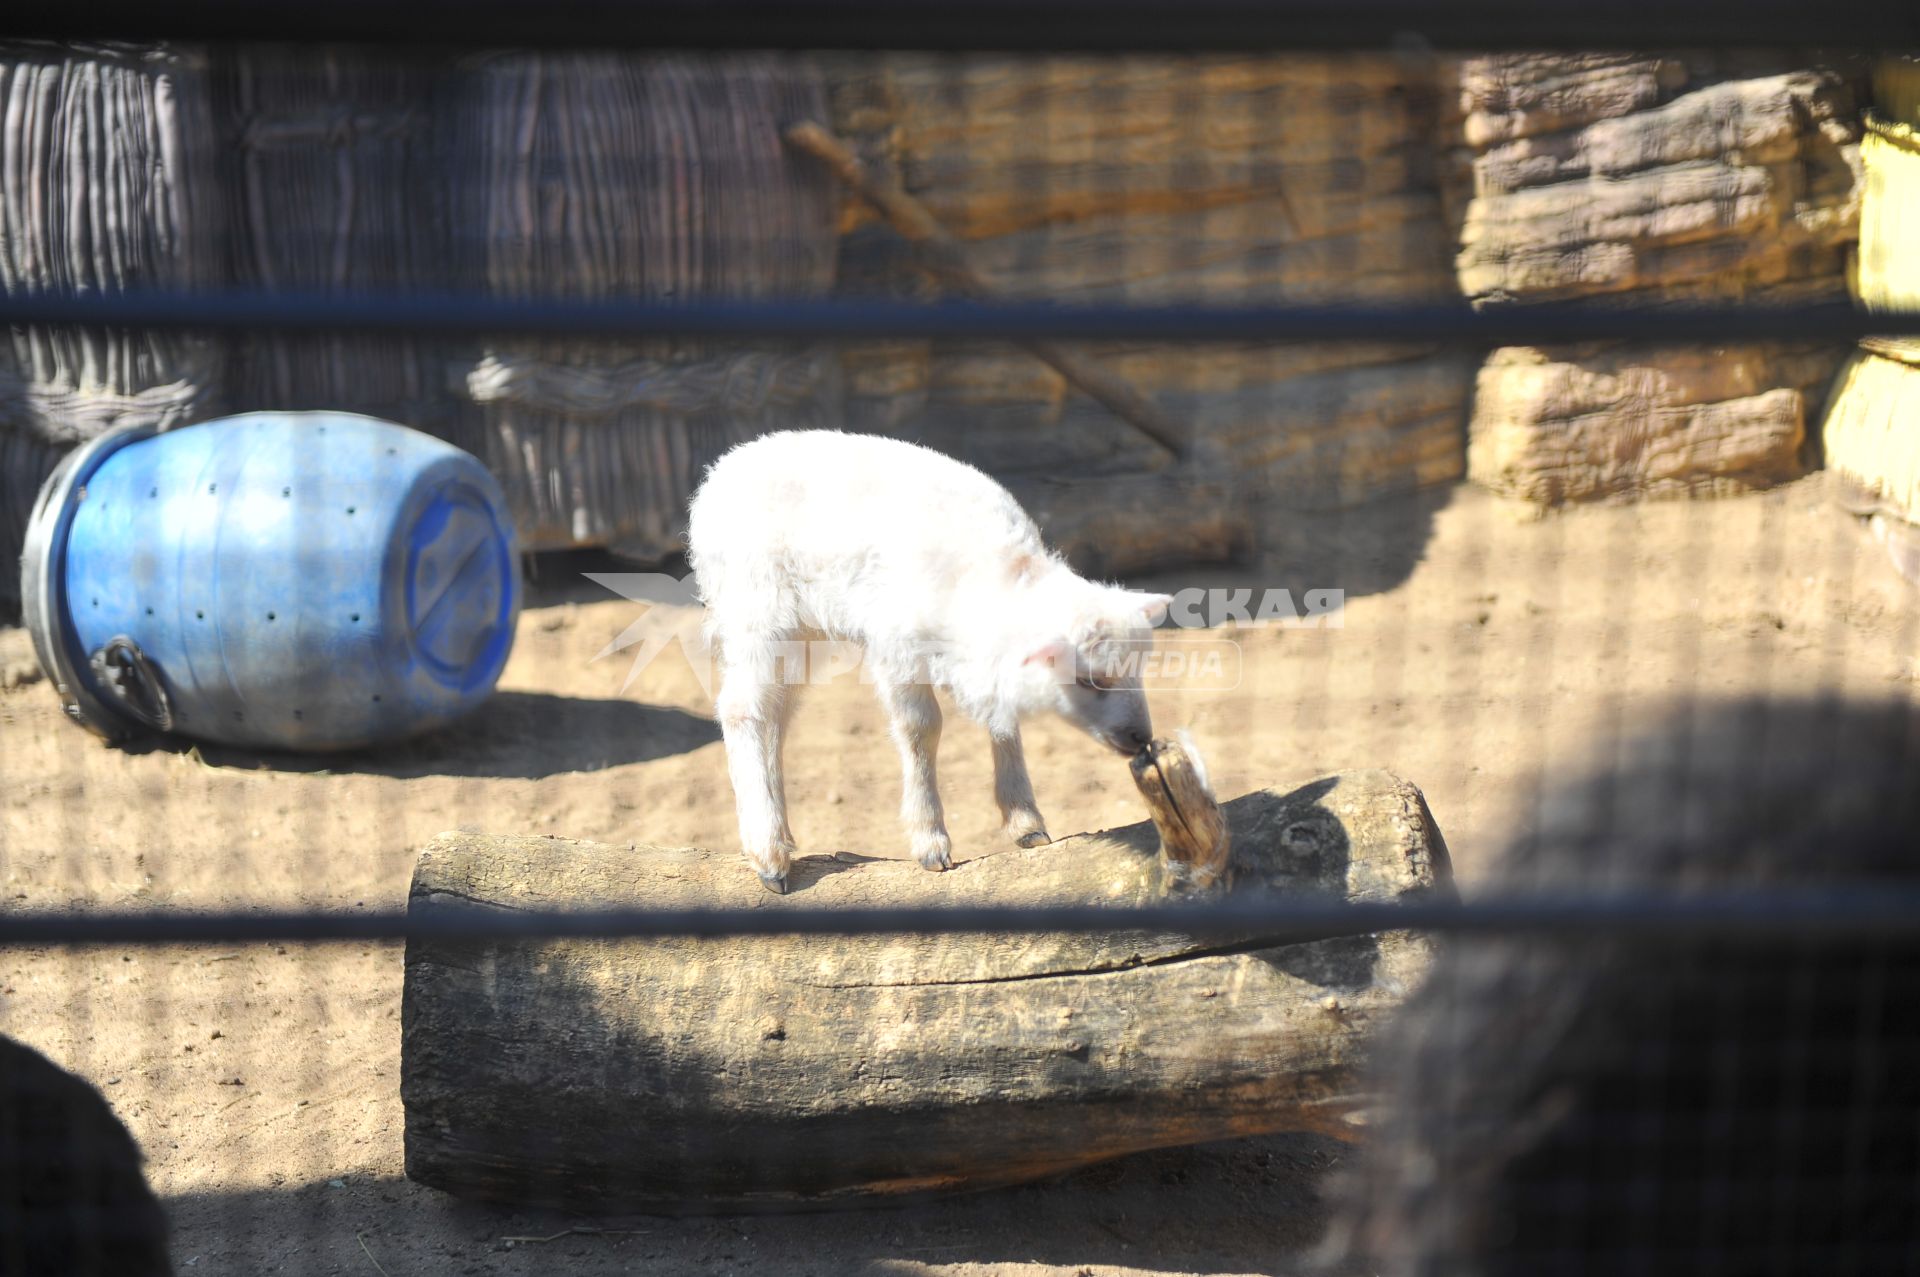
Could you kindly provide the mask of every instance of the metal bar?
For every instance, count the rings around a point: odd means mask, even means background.
[[[553,938],[634,938],[796,935],[843,936],[909,933],[1170,932],[1265,945],[1300,942],[1402,929],[1461,935],[1525,934],[1578,939],[1632,939],[1920,937],[1920,890],[1864,886],[1853,889],[1684,894],[1514,895],[1470,902],[1354,903],[1239,899],[1135,908],[1053,907],[807,909],[770,902],[761,907],[682,910],[537,911],[430,902],[408,911],[342,912],[14,912],[0,918],[0,946],[281,942],[388,942],[415,939],[495,941]]]
[[[1458,303],[1381,306],[1173,304],[1138,306],[961,300],[926,303],[873,299],[706,300],[683,303],[504,298],[460,295],[352,295],[234,290],[215,292],[137,292],[79,297],[39,292],[0,297],[0,324],[63,324],[202,330],[499,334],[755,340],[883,339],[1213,341],[1398,341],[1466,346],[1530,345],[1623,339],[1676,343],[1788,339],[1854,342],[1867,337],[1920,336],[1920,311],[1868,311],[1847,304],[1635,307],[1559,304],[1474,309]]]
[[[549,0],[533,6],[513,0],[332,0],[327,4],[293,5],[244,0],[90,0],[89,4],[17,3],[0,20],[0,36],[60,39],[310,41],[456,46],[1114,52],[1247,51],[1262,49],[1443,49],[1471,51],[1570,48],[1589,50],[1693,45],[1882,48],[1920,45],[1920,7],[1907,0],[1853,0],[1825,5],[1803,0],[1619,0],[1607,6],[1561,0],[1187,0],[855,0]]]

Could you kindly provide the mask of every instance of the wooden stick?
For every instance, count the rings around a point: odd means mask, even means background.
[[[879,210],[895,230],[915,247],[918,260],[925,271],[948,289],[963,296],[985,299],[997,295],[994,286],[967,263],[962,244],[916,199],[897,185],[878,180],[846,145],[815,122],[803,121],[785,131],[786,143],[826,163],[841,180]],[[1062,377],[1180,459],[1187,453],[1187,431],[1126,379],[1105,366],[1072,349],[1051,341],[1029,340],[1018,343],[1060,373]]]
[[[1226,889],[1231,883],[1231,830],[1204,778],[1203,766],[1187,747],[1174,740],[1159,739],[1135,756],[1130,765],[1133,778],[1146,802],[1160,838],[1164,888],[1170,892]]]

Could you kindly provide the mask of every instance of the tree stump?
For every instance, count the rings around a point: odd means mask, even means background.
[[[406,952],[402,1064],[408,1176],[455,1194],[583,1210],[697,1212],[832,1206],[1013,1184],[1148,1148],[1295,1129],[1352,1135],[1358,1073],[1374,1023],[1395,1006],[1428,965],[1428,941],[1408,932],[1297,944],[1135,932],[632,940],[413,941]],[[420,854],[409,904],[419,914],[535,907],[793,907],[1092,904],[1128,907],[1162,899],[1168,872],[1153,825],[1145,823],[1025,850],[997,850],[936,876],[909,862],[844,853],[796,859],[789,897],[769,897],[734,852],[602,845],[551,838],[444,834]],[[1453,889],[1446,848],[1417,788],[1383,771],[1362,771],[1250,794],[1223,806],[1231,832],[1233,897],[1388,901]]]

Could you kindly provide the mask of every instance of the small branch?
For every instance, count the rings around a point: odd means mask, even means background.
[[[356,1239],[369,1261],[382,1277],[390,1277],[390,1275],[372,1254],[365,1241],[365,1232],[356,1232]]]
[[[1207,787],[1201,765],[1180,742],[1161,739],[1134,757],[1130,769],[1160,837],[1162,861],[1169,889],[1201,890],[1230,885],[1231,833],[1218,803]]]
[[[962,243],[945,229],[925,206],[899,186],[877,179],[845,144],[815,122],[804,121],[789,128],[783,136],[788,145],[824,162],[843,182],[882,213],[895,231],[915,247],[920,265],[944,287],[962,296],[980,299],[992,298],[997,290],[967,263]],[[1118,373],[1079,352],[1051,341],[1036,340],[1019,343],[1068,381],[1179,459],[1188,449],[1188,431]]]

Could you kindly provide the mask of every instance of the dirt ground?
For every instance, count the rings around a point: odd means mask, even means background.
[[[0,1026],[98,1083],[140,1140],[174,1221],[182,1273],[827,1273],[1294,1273],[1325,1222],[1319,1184],[1342,1148],[1311,1137],[1276,1137],[1139,1155],[1052,1183],[907,1209],[783,1218],[639,1219],[568,1233],[580,1220],[463,1204],[403,1179],[398,1072],[401,953],[391,948],[266,947],[0,953]],[[1470,488],[1297,529],[1259,566],[1156,577],[1155,584],[1347,589],[1339,629],[1234,628],[1243,663],[1237,687],[1157,689],[1156,727],[1190,727],[1224,797],[1353,765],[1386,765],[1424,788],[1468,889],[1488,847],[1527,830],[1543,776],[1614,749],[1621,735],[1692,699],[1836,692],[1913,697],[1920,600],[1828,500],[1820,475],[1763,496],[1713,502],[1578,510],[1536,521]],[[61,719],[20,630],[0,631],[0,861],[8,907],[398,906],[417,847],[441,829],[532,831],[606,840],[730,846],[734,835],[722,750],[700,684],[677,652],[653,661],[627,688],[628,655],[594,658],[642,609],[550,562],[531,597],[499,697],[466,724],[391,752],[319,761],[205,751],[108,749]],[[871,694],[853,683],[811,690],[789,745],[794,824],[804,851],[905,855],[894,821],[896,761]],[[1122,763],[1055,722],[1028,729],[1035,784],[1054,835],[1131,823],[1144,817]],[[957,859],[996,845],[987,746],[979,729],[950,719],[941,765]]]

